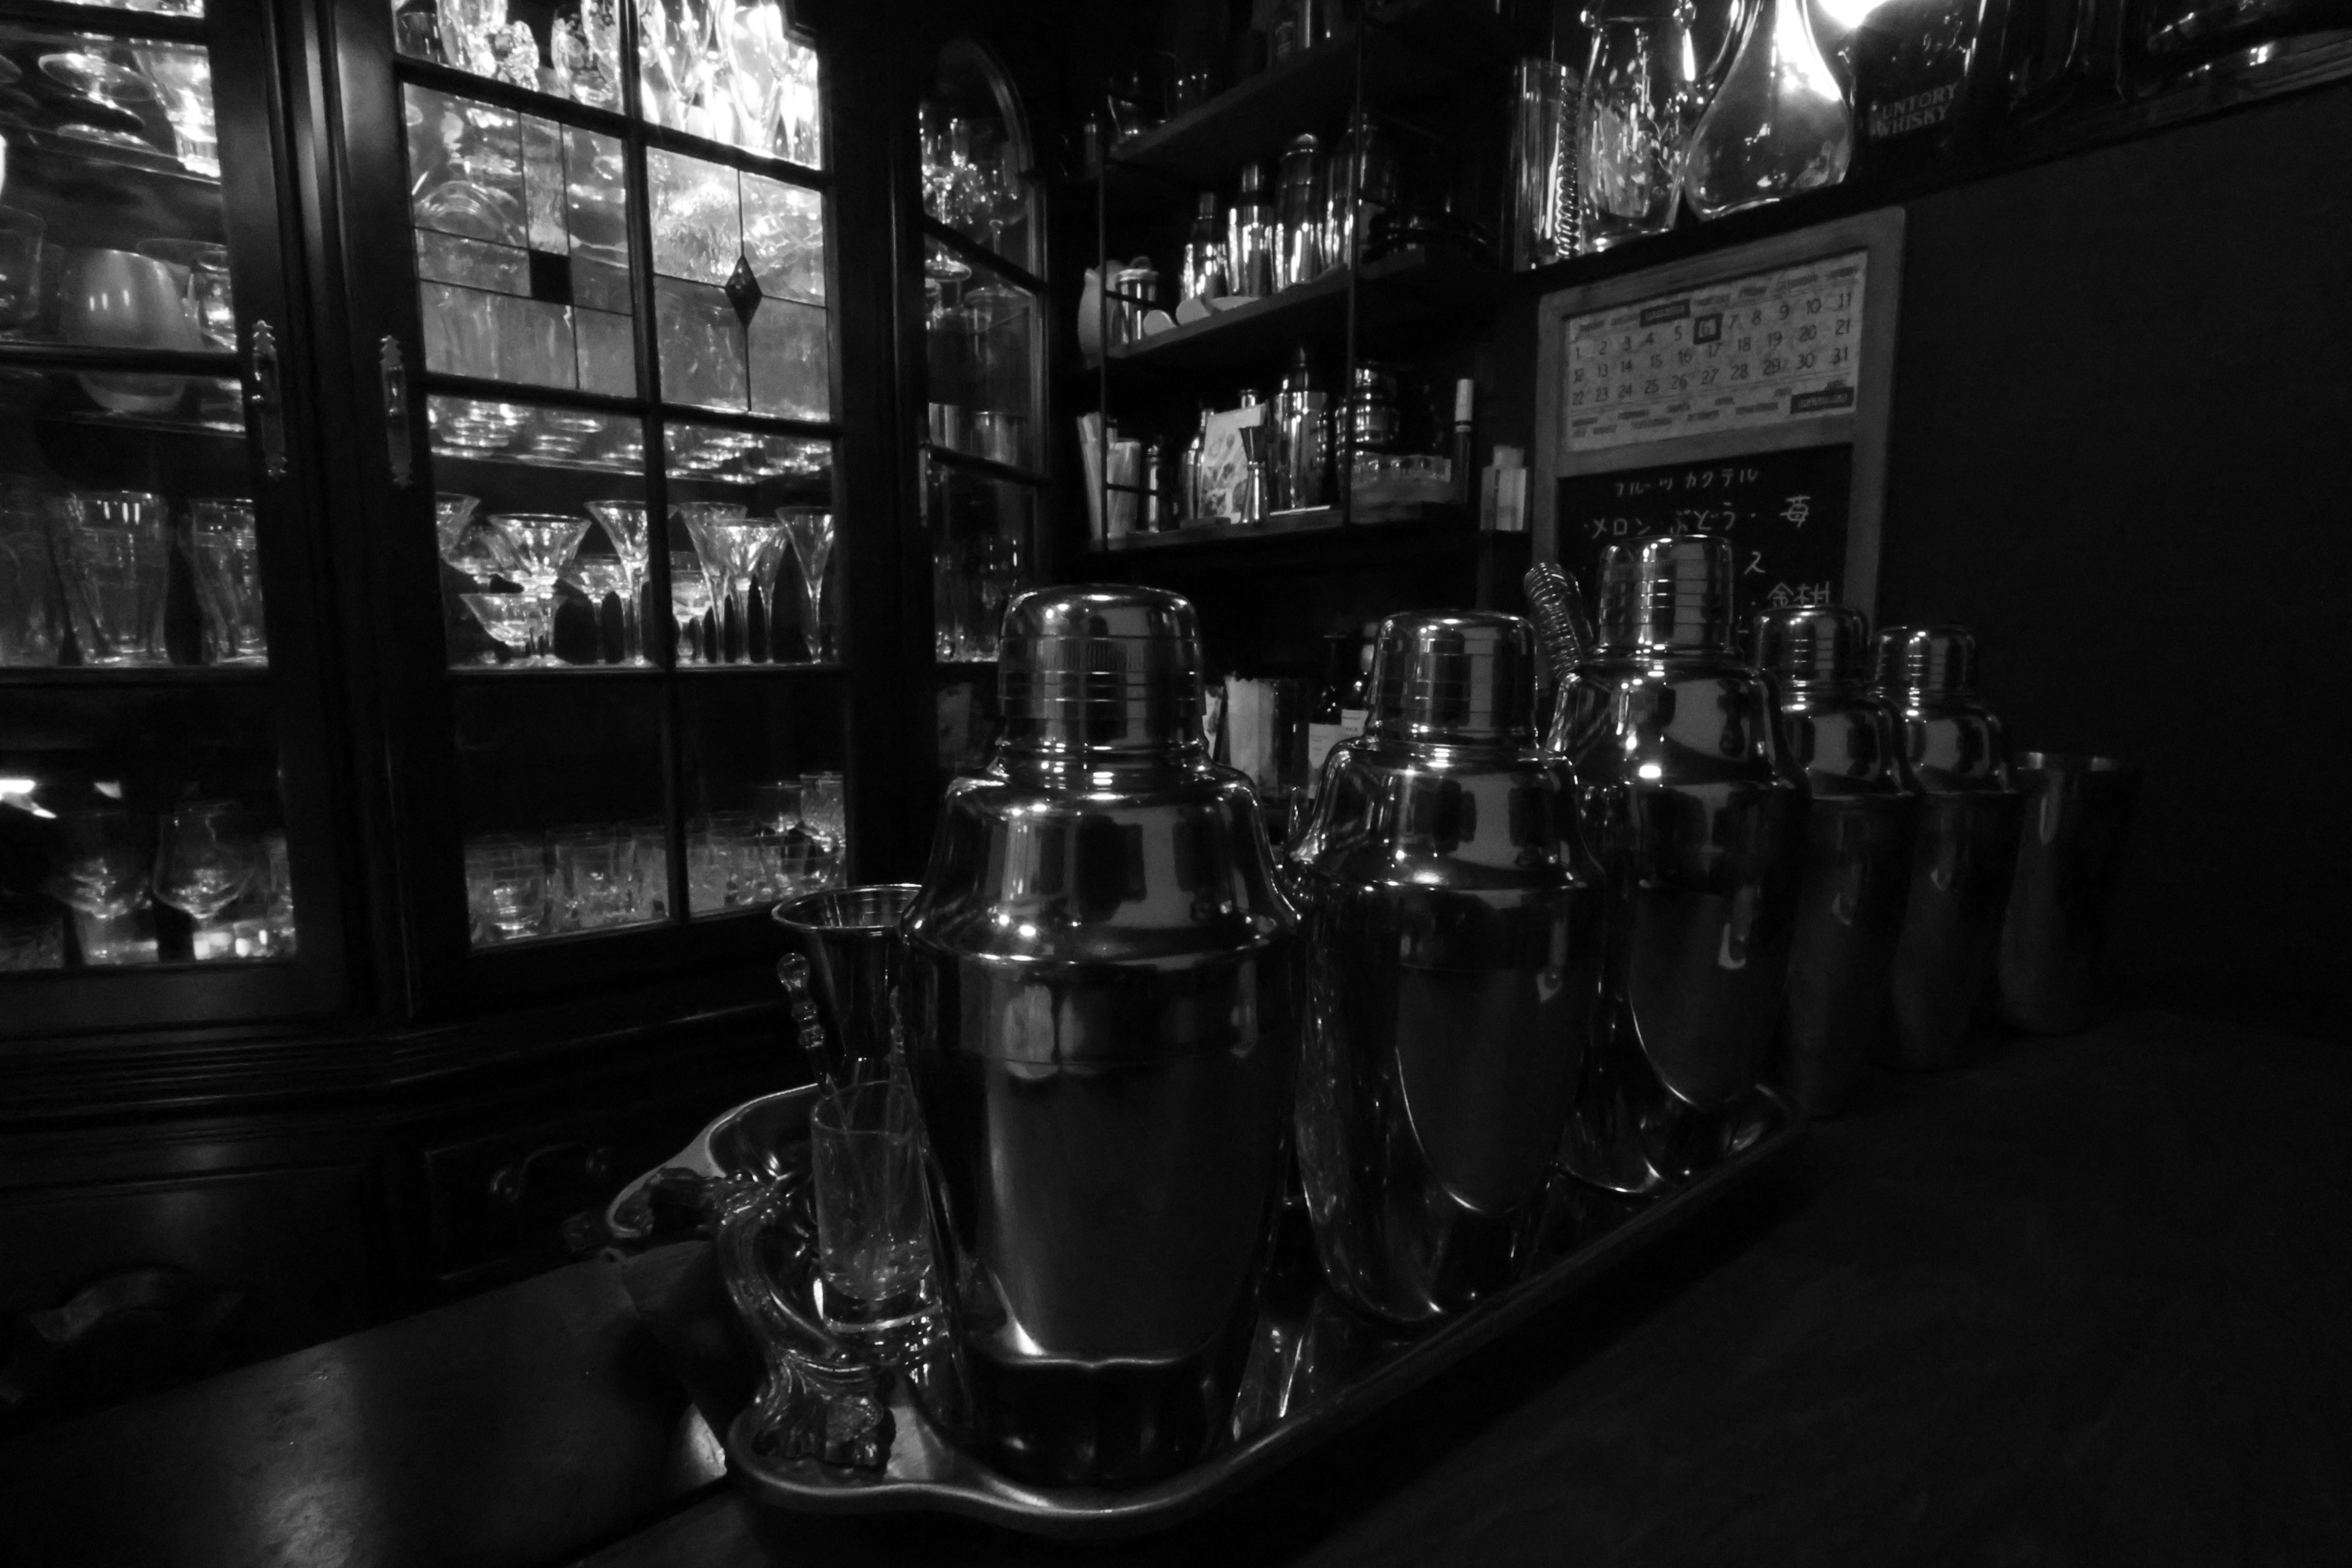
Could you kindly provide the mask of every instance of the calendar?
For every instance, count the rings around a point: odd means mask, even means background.
[[[1559,405],[1566,452],[1594,451],[1722,431],[1748,430],[1854,413],[1861,394],[1862,342],[1868,250],[1859,248],[1571,316],[1568,320]]]

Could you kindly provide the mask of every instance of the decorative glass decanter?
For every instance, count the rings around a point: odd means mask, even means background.
[[[1681,195],[1693,212],[1703,220],[1841,181],[1847,172],[1853,142],[1853,116],[1843,93],[1814,40],[1804,0],[1770,0],[1751,16],[1744,40],[1721,88],[1692,135],[1684,163]]]

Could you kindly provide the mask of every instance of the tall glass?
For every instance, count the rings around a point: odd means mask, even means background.
[[[0,667],[50,666],[58,661],[63,633],[46,507],[41,497],[24,486],[11,486],[0,491]]]
[[[84,663],[110,666],[163,665],[170,661],[164,644],[164,616],[170,573],[168,508],[163,498],[144,491],[76,492],[58,499],[68,605]]]
[[[1602,15],[1595,25],[1579,116],[1579,190],[1586,247],[1595,251],[1672,227],[1676,205],[1677,173],[1699,91],[1686,5],[1678,5],[1670,15]]]
[[[157,954],[150,909],[153,819],[119,806],[63,813],[59,820],[57,874],[48,889],[74,910],[76,933],[83,964],[100,967],[155,961]]]
[[[252,502],[232,500],[200,500],[191,503],[190,547],[209,661],[224,665],[262,665],[268,662],[257,542]]]
[[[844,1085],[828,1084],[809,1110],[812,1174],[818,1234],[818,1304],[826,1327],[873,1363],[892,1366],[908,1359],[936,1330],[940,1308],[931,1253],[919,1127],[911,1090],[893,1073]]]
[[[670,557],[670,609],[677,637],[676,662],[681,666],[702,663],[707,658],[705,636],[714,600],[711,585],[696,552],[672,552]]]

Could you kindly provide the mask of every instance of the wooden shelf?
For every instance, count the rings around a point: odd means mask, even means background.
[[[1510,58],[1507,36],[1493,16],[1454,0],[1410,0],[1369,23],[1347,26],[1331,40],[1298,53],[1112,150],[1111,166],[1147,172],[1196,189],[1223,189],[1244,163],[1277,153],[1282,142],[1301,132],[1325,131],[1343,123],[1356,96],[1357,33],[1362,27],[1363,96],[1368,103],[1390,104],[1443,89]]]
[[[1265,360],[1297,343],[1340,342],[1347,334],[1350,269],[1343,266],[1312,281],[1110,350],[1110,363],[1178,372],[1225,370]],[[1504,286],[1497,272],[1455,255],[1415,248],[1365,264],[1356,280],[1359,333],[1374,337],[1401,326],[1480,316],[1491,308]]]
[[[0,668],[0,688],[94,688],[130,690],[161,688],[262,688],[268,685],[271,671],[265,666],[151,665],[147,666],[52,666]]]
[[[1158,561],[1259,565],[1293,556],[1310,565],[1329,567],[1351,556],[1385,560],[1409,554],[1465,553],[1526,548],[1526,533],[1504,534],[1475,528],[1467,510],[1449,503],[1421,506],[1418,516],[1391,521],[1342,523],[1337,508],[1307,510],[1261,525],[1207,525],[1130,535],[1093,546],[1085,558],[1094,562],[1144,555]]]

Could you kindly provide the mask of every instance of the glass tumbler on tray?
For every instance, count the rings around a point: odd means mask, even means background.
[[[870,1076],[823,1086],[809,1112],[812,1172],[818,1238],[817,1303],[825,1327],[863,1359],[895,1367],[909,1361],[937,1331],[942,1313],[929,1242],[919,1123],[910,1089],[896,1074],[878,1068]]]

